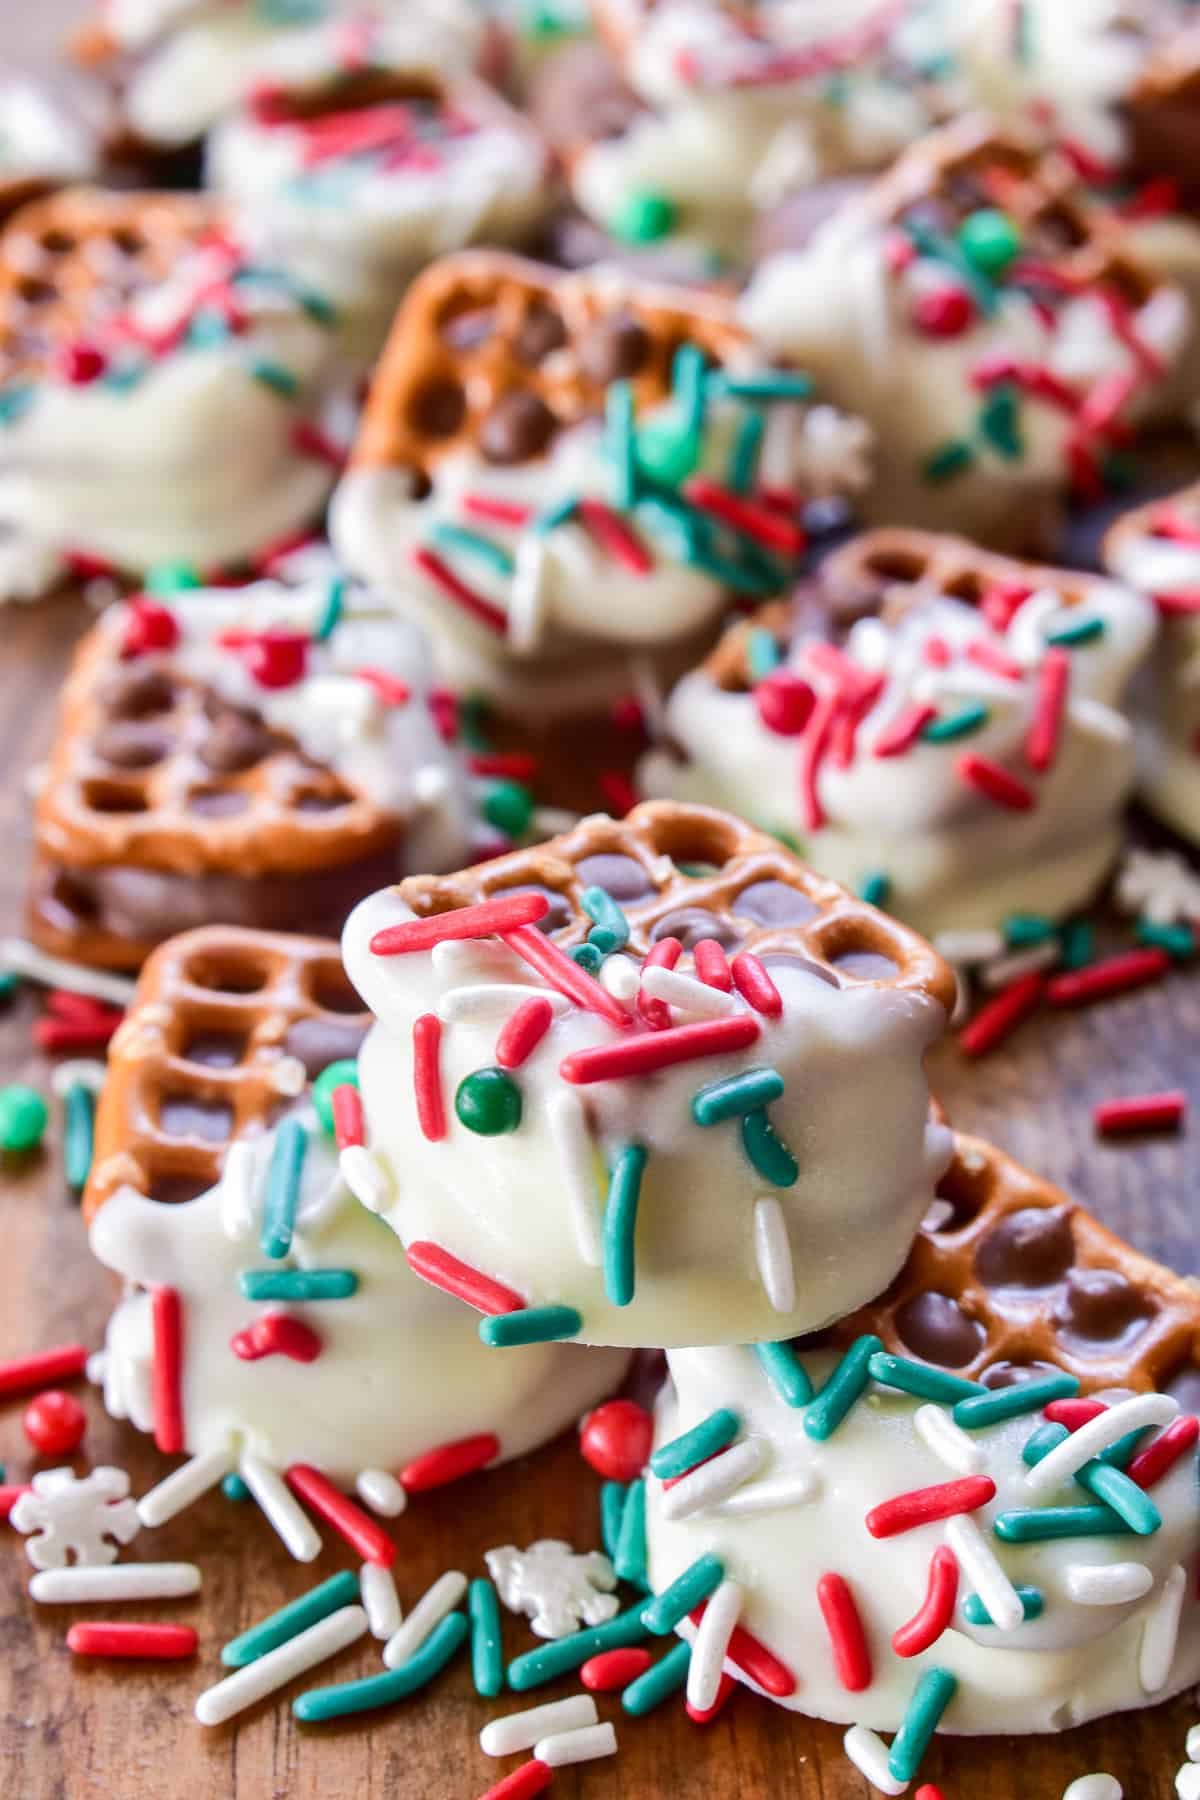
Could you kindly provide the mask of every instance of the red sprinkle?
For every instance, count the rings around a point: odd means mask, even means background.
[[[696,476],[685,484],[684,495],[692,504],[718,518],[754,541],[790,556],[799,556],[807,546],[806,534],[798,524],[746,499],[706,477]]]
[[[310,640],[305,633],[281,628],[270,628],[247,638],[241,649],[242,659],[249,674],[259,686],[269,690],[278,690],[294,685],[305,677]]]
[[[1181,616],[1190,616],[1200,613],[1200,591],[1183,591],[1179,592],[1156,593],[1151,597],[1160,614],[1166,617]]]
[[[481,493],[467,493],[460,498],[465,514],[478,518],[518,526],[526,524],[532,515],[532,508],[523,504],[498,498]]]
[[[651,1666],[652,1658],[649,1652],[639,1645],[602,1652],[588,1659],[580,1669],[580,1678],[585,1688],[593,1692],[608,1692],[622,1689],[642,1674]]]
[[[716,939],[699,939],[693,947],[693,956],[696,975],[702,983],[727,993],[732,991],[732,978],[725,950]]]
[[[466,612],[499,636],[505,636],[507,629],[507,619],[502,609],[467,585],[435,552],[424,546],[416,546],[411,553],[413,562],[430,581]]]
[[[937,716],[937,708],[929,704],[913,704],[903,709],[890,724],[886,726],[872,744],[873,756],[885,758],[903,754],[919,739],[924,729]]]
[[[1059,647],[1052,647],[1046,651],[1039,670],[1033,715],[1025,744],[1025,757],[1029,767],[1042,773],[1053,765],[1057,752],[1071,675],[1070,653]]]
[[[479,904],[460,908],[384,928],[372,937],[369,947],[374,955],[388,956],[428,950],[440,942],[480,938],[537,922],[549,909],[549,901],[543,893],[515,892]]]
[[[1084,1004],[1121,993],[1160,978],[1172,966],[1169,954],[1160,948],[1154,947],[1124,952],[1080,970],[1059,975],[1048,981],[1045,996],[1052,1005],[1065,1006]]]
[[[285,1313],[269,1313],[256,1320],[252,1326],[235,1334],[229,1343],[234,1352],[241,1360],[251,1361],[279,1353],[298,1362],[310,1363],[318,1359],[324,1347],[319,1334],[303,1322]]]
[[[532,753],[520,751],[492,751],[472,754],[468,760],[471,773],[481,777],[502,778],[527,783],[537,774],[538,758]]]
[[[438,1446],[410,1461],[399,1473],[400,1481],[407,1493],[421,1492],[447,1484],[484,1468],[498,1453],[500,1446],[496,1435],[490,1432],[470,1436]]]
[[[1029,811],[1035,804],[1035,797],[1031,789],[996,762],[975,752],[962,752],[956,760],[956,768],[960,778],[998,806],[1015,811]]]
[[[868,1532],[875,1538],[884,1538],[899,1534],[931,1522],[974,1511],[992,1500],[996,1491],[995,1482],[988,1476],[976,1475],[900,1494],[871,1509],[865,1519]]]
[[[1000,634],[1006,633],[1020,608],[1031,596],[1034,590],[1028,584],[1014,581],[997,581],[986,589],[979,602],[979,610],[986,621]]]
[[[399,707],[407,704],[411,697],[411,690],[407,684],[389,671],[372,666],[355,669],[355,676],[371,686],[383,704],[388,707]]]
[[[690,1720],[696,1725],[707,1725],[722,1711],[734,1692],[737,1684],[727,1672],[721,1673],[715,1700],[709,1708],[701,1710],[695,1707],[685,1699],[685,1709]]]
[[[972,1057],[984,1055],[1001,1043],[1039,1005],[1046,986],[1045,977],[1037,970],[1016,979],[985,1003],[959,1034],[958,1042],[963,1054]]]
[[[502,932],[503,939],[519,956],[554,987],[585,1010],[596,1014],[623,1031],[633,1024],[632,1015],[585,970],[531,924],[525,924]]]
[[[1191,1415],[1180,1415],[1130,1461],[1124,1473],[1141,1488],[1147,1489],[1159,1481],[1182,1456],[1192,1449],[1200,1437],[1200,1420]]]
[[[831,1642],[835,1669],[842,1686],[849,1692],[859,1692],[870,1686],[873,1676],[871,1661],[864,1630],[851,1590],[843,1577],[835,1573],[826,1573],[817,1582],[817,1599]]]
[[[820,768],[826,754],[835,718],[842,701],[841,693],[836,689],[820,696],[809,720],[799,746],[797,766],[798,799],[804,829],[817,831],[826,821],[817,790]]]
[[[959,1569],[956,1556],[948,1546],[943,1545],[934,1550],[930,1562],[926,1595],[917,1613],[893,1633],[892,1646],[897,1655],[905,1658],[920,1654],[931,1647],[950,1626],[953,1620],[959,1581]]]
[[[795,1691],[796,1679],[791,1670],[751,1633],[739,1624],[732,1632],[726,1652],[726,1659],[758,1685],[777,1698],[785,1698]],[[706,1602],[688,1614],[691,1622],[698,1627],[705,1610]]]
[[[545,996],[535,995],[521,1004],[504,1025],[497,1039],[495,1053],[496,1064],[503,1069],[514,1069],[524,1063],[550,1027],[553,1019],[553,1010],[550,1002]]]
[[[528,1800],[544,1791],[551,1783],[554,1769],[534,1757],[480,1796],[480,1800]]]
[[[1043,1410],[1045,1417],[1051,1422],[1064,1425],[1072,1433],[1109,1410],[1105,1402],[1076,1397],[1048,1403]]]
[[[65,1344],[0,1365],[0,1398],[48,1386],[58,1381],[82,1375],[85,1371],[89,1353],[84,1345]]]
[[[159,1286],[151,1291],[151,1312],[153,1339],[152,1393],[155,1443],[163,1454],[177,1454],[185,1448],[181,1391],[183,1328],[182,1304],[178,1292],[169,1286]]]
[[[760,720],[769,731],[782,736],[798,735],[807,723],[817,699],[811,685],[795,672],[778,669],[758,683],[753,690],[755,704]]]
[[[346,460],[346,452],[340,444],[309,420],[300,420],[294,426],[291,433],[292,446],[301,454],[323,463],[335,470],[341,470]]]
[[[351,1147],[362,1146],[365,1142],[365,1119],[360,1090],[352,1083],[346,1082],[338,1085],[331,1094],[330,1100],[335,1140],[339,1151]]]
[[[87,385],[98,379],[104,372],[107,366],[107,358],[100,349],[81,340],[65,345],[58,360],[58,368],[64,380],[71,385]]]
[[[682,952],[682,943],[678,938],[666,937],[657,941],[644,958],[643,971],[650,967],[662,967],[674,969]],[[666,1002],[651,998],[639,990],[636,1003],[638,1012],[651,1029],[658,1031],[671,1027],[670,1009]]]
[[[180,629],[174,614],[165,606],[148,596],[138,596],[127,603],[125,615],[126,620],[120,651],[122,658],[129,659],[154,650],[169,650],[179,642]]]
[[[966,648],[966,657],[978,666],[1005,679],[1019,681],[1024,679],[1025,669],[1022,665],[988,640],[980,638],[972,641]]]
[[[653,1434],[653,1419],[646,1409],[630,1399],[616,1399],[600,1405],[587,1415],[581,1428],[580,1449],[586,1461],[604,1479],[627,1483],[640,1475],[649,1458]]]
[[[7,1520],[18,1498],[23,1494],[32,1491],[31,1484],[7,1484],[0,1486],[0,1519]]]
[[[162,1660],[182,1659],[195,1654],[198,1643],[198,1632],[191,1626],[163,1623],[157,1624],[124,1622],[91,1621],[76,1623],[69,1628],[66,1639],[68,1649],[75,1655]]]
[[[1111,1136],[1144,1131],[1177,1129],[1186,1115],[1187,1098],[1180,1089],[1154,1094],[1119,1098],[1097,1104],[1092,1115],[1098,1134]]]
[[[442,1028],[438,1015],[430,1013],[419,1017],[413,1025],[413,1079],[417,1117],[423,1134],[428,1141],[441,1141],[446,1136],[446,1119],[440,1072],[439,1057]]]
[[[607,809],[614,818],[624,818],[638,802],[639,797],[633,783],[622,770],[608,769],[601,772],[598,778],[600,788]]]
[[[93,1023],[114,1016],[119,1019],[124,1016],[121,1009],[113,1007],[90,996],[56,988],[48,991],[46,998],[48,1010],[59,1018],[72,1021]]]
[[[733,958],[731,965],[732,976],[739,992],[754,1011],[768,1017],[780,1017],[783,1010],[782,998],[762,961],[753,952],[743,952]]]
[[[942,1790],[933,1783],[925,1783],[917,1790],[914,1796],[914,1800],[946,1800]]]
[[[349,1497],[338,1490],[325,1475],[309,1465],[295,1464],[286,1469],[287,1484],[310,1508],[337,1532],[364,1561],[384,1567],[391,1567],[397,1553],[396,1545],[383,1528]]]
[[[913,320],[919,330],[929,335],[940,337],[958,336],[971,324],[974,314],[973,304],[965,290],[959,287],[945,287],[929,291],[919,296],[913,309]]]
[[[516,1291],[486,1276],[432,1242],[416,1241],[408,1246],[406,1254],[409,1265],[417,1275],[431,1284],[463,1300],[483,1313],[497,1315],[524,1308],[526,1301]]]
[[[583,523],[593,536],[612,557],[635,574],[641,576],[649,574],[655,566],[653,558],[642,543],[615,512],[602,502],[593,498],[580,499],[578,511]]]
[[[571,1053],[560,1063],[560,1073],[565,1081],[580,1084],[639,1075],[687,1061],[749,1047],[760,1035],[759,1023],[748,1013],[702,1020]]]
[[[38,1395],[27,1407],[23,1420],[25,1435],[36,1450],[43,1455],[60,1456],[73,1454],[82,1442],[87,1428],[87,1416],[83,1407],[74,1397],[58,1389],[49,1389]]]
[[[106,1018],[92,1022],[47,1018],[36,1020],[31,1029],[32,1038],[38,1047],[49,1052],[68,1050],[99,1049],[108,1044],[121,1022],[124,1015],[115,1011]]]

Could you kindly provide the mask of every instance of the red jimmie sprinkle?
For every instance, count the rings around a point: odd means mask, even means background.
[[[484,1468],[498,1453],[500,1446],[496,1434],[488,1432],[467,1437],[438,1446],[410,1461],[399,1473],[401,1484],[408,1493],[421,1492],[447,1484]]]
[[[417,1275],[431,1284],[463,1300],[483,1313],[497,1315],[524,1308],[526,1301],[516,1291],[486,1276],[432,1242],[416,1241],[408,1246],[406,1254],[409,1265]]]
[[[60,1390],[50,1388],[34,1398],[24,1412],[23,1427],[26,1437],[39,1453],[49,1456],[72,1455],[82,1442],[87,1429],[87,1417],[83,1407],[74,1397]]]
[[[684,489],[685,496],[692,504],[716,517],[757,542],[790,556],[797,556],[804,551],[807,540],[803,529],[792,521],[778,516],[767,509],[743,498],[708,478],[697,476],[688,482]]]
[[[699,1709],[690,1702],[685,1700],[685,1710],[692,1723],[699,1725],[707,1725],[723,1710],[734,1692],[736,1684],[728,1673],[722,1672],[713,1704],[708,1709]]]
[[[570,1054],[560,1064],[562,1079],[577,1085],[644,1074],[687,1061],[746,1048],[760,1036],[760,1026],[752,1014],[737,1014],[647,1033]]]
[[[1124,1471],[1142,1489],[1147,1489],[1160,1480],[1180,1458],[1194,1447],[1200,1438],[1200,1420],[1190,1414],[1178,1417],[1132,1459]]]
[[[580,1678],[585,1688],[593,1692],[606,1692],[620,1690],[644,1673],[651,1666],[652,1658],[648,1651],[638,1646],[615,1649],[595,1655],[585,1662],[580,1671]]]
[[[501,499],[481,493],[467,493],[460,498],[464,512],[469,516],[519,527],[527,523],[532,514],[532,508],[521,503]]]
[[[357,678],[371,686],[384,706],[395,707],[406,705],[411,697],[411,690],[407,683],[387,670],[371,666],[363,666],[352,671]]]
[[[648,575],[654,568],[654,560],[643,544],[626,526],[619,516],[602,502],[593,498],[586,498],[579,501],[579,514],[584,524],[593,536],[610,555],[633,573],[640,576]]]
[[[360,1092],[353,1083],[346,1082],[338,1085],[331,1094],[330,1101],[335,1140],[339,1151],[352,1147],[361,1147],[365,1142],[365,1118]]]
[[[122,1021],[123,1014],[114,1010],[105,1016],[89,1021],[45,1018],[35,1021],[31,1030],[32,1038],[38,1047],[49,1052],[68,1050],[100,1049],[108,1044]]]
[[[817,1598],[830,1640],[836,1673],[843,1688],[851,1692],[864,1691],[872,1682],[872,1666],[863,1625],[851,1591],[845,1579],[837,1573],[826,1573],[817,1582]]]
[[[796,1680],[791,1670],[755,1636],[739,1624],[731,1633],[725,1659],[776,1698],[784,1698],[795,1692]],[[705,1610],[705,1605],[701,1605],[688,1614],[691,1622],[698,1627]]]
[[[742,952],[732,960],[731,967],[733,980],[739,992],[753,1010],[767,1017],[780,1017],[783,1010],[782,998],[762,961],[751,952]]]
[[[478,1800],[528,1800],[544,1791],[552,1783],[553,1769],[548,1765],[535,1758],[528,1761],[480,1796]]]
[[[1154,1094],[1117,1098],[1097,1104],[1093,1112],[1094,1126],[1100,1135],[1112,1136],[1144,1131],[1177,1129],[1185,1119],[1188,1098],[1179,1089]]]
[[[128,602],[125,612],[125,625],[120,651],[122,658],[129,659],[153,650],[170,650],[179,641],[180,629],[173,613],[159,602],[147,596],[139,596]]]
[[[1170,966],[1172,960],[1165,950],[1154,947],[1124,952],[1080,970],[1057,975],[1046,984],[1046,998],[1052,1005],[1065,1006],[1084,1004],[1118,994],[1160,978]]]
[[[1023,680],[1026,672],[1024,666],[988,640],[981,638],[972,641],[966,648],[966,657],[978,666],[1005,679],[1016,681]]]
[[[951,1625],[955,1608],[959,1579],[959,1569],[956,1555],[948,1546],[943,1545],[934,1550],[930,1563],[926,1595],[916,1614],[896,1630],[892,1638],[892,1648],[897,1655],[906,1658],[920,1654],[932,1646]]]
[[[589,1465],[605,1479],[626,1483],[640,1475],[649,1458],[653,1434],[653,1419],[646,1409],[630,1399],[615,1399],[596,1407],[584,1420],[580,1435],[580,1451]]]
[[[913,704],[906,707],[879,733],[871,747],[874,757],[885,758],[903,754],[919,739],[924,729],[937,715],[937,708],[929,704]]]
[[[905,1532],[927,1523],[974,1511],[992,1500],[996,1491],[995,1482],[989,1476],[975,1475],[900,1494],[869,1510],[865,1520],[868,1531],[874,1538],[885,1538]]]
[[[89,1353],[84,1345],[65,1344],[0,1365],[0,1398],[40,1388],[84,1373]]]
[[[732,991],[732,978],[726,953],[718,941],[710,938],[697,941],[693,948],[693,956],[696,975],[702,983],[724,992]]]
[[[544,996],[533,996],[521,1004],[506,1022],[498,1036],[495,1049],[495,1064],[504,1069],[514,1069],[524,1063],[550,1027],[553,1017],[551,1002]]]
[[[1039,773],[1051,768],[1056,757],[1070,681],[1071,667],[1069,652],[1059,647],[1052,647],[1046,651],[1039,670],[1033,715],[1025,743],[1025,757],[1029,767]]]
[[[960,1032],[958,1041],[963,1054],[972,1057],[983,1055],[1000,1044],[1039,1003],[1046,985],[1044,976],[1040,972],[1034,971],[1016,979],[985,1004]]]
[[[1104,1402],[1087,1398],[1076,1397],[1048,1403],[1043,1410],[1045,1418],[1051,1422],[1064,1425],[1072,1433],[1109,1410]]]
[[[1035,805],[1035,796],[1030,788],[992,759],[975,752],[963,752],[957,757],[955,766],[961,780],[981,793],[995,805],[1014,811],[1028,811]]]
[[[285,1313],[269,1313],[259,1318],[247,1331],[238,1333],[231,1342],[237,1354],[245,1360],[257,1360],[266,1356],[277,1354],[302,1363],[310,1363],[318,1359],[325,1347],[318,1333],[302,1321]]]
[[[1200,612],[1200,591],[1181,591],[1177,592],[1158,592],[1151,597],[1159,613],[1165,617],[1190,616]]]
[[[397,1553],[396,1545],[380,1525],[347,1496],[339,1491],[324,1474],[308,1465],[296,1464],[286,1470],[286,1479],[293,1492],[338,1533],[364,1561],[384,1567],[391,1567]]]
[[[675,937],[664,937],[654,944],[644,959],[643,970],[650,967],[675,968],[682,951],[682,942]],[[669,1028],[671,1023],[670,1009],[666,1002],[654,999],[639,990],[636,1003],[638,1012],[648,1026],[657,1031]]]
[[[444,941],[475,939],[534,923],[546,915],[550,903],[544,894],[517,892],[475,905],[408,921],[382,929],[371,938],[370,949],[374,955],[389,956],[428,950]]]
[[[419,1017],[413,1024],[413,1080],[417,1117],[423,1136],[430,1141],[440,1141],[446,1137],[446,1118],[440,1071],[439,1056],[442,1031],[441,1022],[436,1014],[426,1014]]]
[[[416,546],[411,553],[413,562],[428,579],[463,610],[499,636],[503,636],[507,629],[507,619],[502,609],[467,585],[436,553],[424,546]]]
[[[48,1010],[58,1018],[78,1022],[95,1022],[107,1019],[115,1013],[118,1018],[123,1016],[121,1009],[113,1007],[90,996],[56,988],[48,991],[46,1001]]]
[[[270,691],[293,686],[305,677],[310,639],[303,633],[276,627],[248,637],[241,649],[242,659],[249,674],[258,685]]]
[[[533,926],[526,924],[503,932],[504,941],[528,964],[553,986],[585,1010],[596,1014],[623,1031],[633,1024],[632,1016],[597,981]]]
[[[841,703],[841,695],[837,690],[821,695],[813,711],[800,742],[797,758],[798,799],[803,827],[814,832],[826,822],[817,787],[821,765],[827,752],[836,714]]]
[[[533,753],[518,751],[490,751],[472,754],[468,760],[471,773],[481,777],[502,778],[527,783],[537,774],[538,759]]]
[[[153,1339],[152,1393],[155,1443],[163,1454],[177,1454],[185,1448],[181,1388],[183,1332],[183,1311],[179,1293],[171,1287],[161,1286],[151,1291],[151,1312]]]
[[[74,1655],[161,1660],[176,1660],[194,1655],[198,1644],[198,1634],[193,1627],[185,1625],[92,1621],[72,1624],[66,1636],[67,1647]]]

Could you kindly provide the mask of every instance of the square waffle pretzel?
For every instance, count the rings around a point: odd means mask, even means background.
[[[483,250],[442,257],[415,282],[401,306],[373,382],[352,460],[358,466],[403,466],[426,480],[444,457],[478,443],[497,404],[519,394],[539,401],[537,443],[521,461],[541,458],[558,432],[603,412],[608,385],[617,374],[628,374],[638,409],[665,401],[671,392],[672,357],[684,342],[696,343],[714,363],[726,365],[748,350],[748,340],[733,320],[730,305],[714,296],[640,286],[632,291],[602,273],[566,274],[514,256]],[[604,369],[599,358],[611,333],[629,320],[642,330],[636,368]]]
[[[121,635],[110,616],[91,630],[80,644],[63,691],[57,735],[35,809],[35,840],[44,886],[47,870],[74,871],[134,867],[185,876],[294,877],[299,882],[395,851],[405,824],[348,781],[307,757],[293,740],[219,700],[209,689],[172,665],[170,655],[121,660]],[[37,875],[30,931],[45,948],[89,960],[136,966],[149,947],[89,932],[85,922],[65,940],[46,920],[36,902]]]
[[[562,836],[447,877],[410,877],[398,885],[399,896],[421,917],[480,902],[506,891],[535,889],[551,900],[542,927],[566,949],[583,941],[594,923],[582,908],[581,895],[591,885],[604,887],[623,909],[630,928],[629,951],[644,956],[659,938],[676,936],[687,951],[701,938],[714,938],[728,949],[801,957],[839,986],[862,981],[923,992],[949,1010],[954,1003],[954,976],[936,952],[918,935],[809,868],[773,838],[716,809],[667,801],[642,803],[620,821],[598,814],[585,819]]]
[[[219,207],[207,197],[182,193],[116,192],[79,187],[64,189],[19,209],[0,233],[0,384],[40,377],[59,351],[126,306],[142,290],[168,277],[184,255],[211,236],[222,220]]]
[[[1200,1364],[1200,1284],[1180,1276],[1129,1246],[1066,1195],[985,1141],[957,1133],[954,1159],[936,1192],[952,1210],[939,1227],[924,1224],[905,1267],[884,1296],[834,1326],[827,1337],[843,1345],[865,1332],[877,1333],[889,1352],[951,1368],[955,1374],[1001,1386],[1013,1370],[1061,1368],[1078,1377],[1084,1394],[1116,1386],[1137,1391],[1168,1388]]]
[[[1115,569],[1120,565],[1121,553],[1132,541],[1156,536],[1158,515],[1166,510],[1200,529],[1200,481],[1195,481],[1169,494],[1160,496],[1135,509],[1122,513],[1105,533],[1102,546],[1105,565]]]
[[[159,947],[145,965],[128,1014],[110,1045],[107,1079],[96,1112],[94,1158],[82,1201],[88,1223],[117,1187],[128,1184],[147,1197],[168,1203],[190,1199],[214,1185],[231,1142],[265,1131],[287,1107],[298,1086],[287,1063],[298,1060],[309,1080],[335,1059],[354,1056],[370,1024],[344,974],[337,944],[323,939],[213,926],[184,933]]]

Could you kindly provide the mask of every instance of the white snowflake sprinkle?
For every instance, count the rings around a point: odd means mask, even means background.
[[[136,1504],[129,1496],[129,1474],[115,1467],[98,1467],[81,1479],[66,1467],[35,1473],[31,1490],[21,1494],[12,1507],[9,1520],[16,1530],[27,1535],[26,1554],[31,1564],[39,1570],[63,1568],[71,1561],[86,1565],[107,1565],[117,1560],[118,1546],[130,1543],[141,1527]]]
[[[599,1552],[576,1553],[566,1541],[542,1539],[521,1552],[511,1545],[487,1551],[485,1562],[503,1603],[510,1610],[527,1614],[534,1634],[546,1638],[562,1638],[584,1625],[598,1626],[614,1616],[618,1609],[615,1572],[608,1557]]]
[[[802,429],[794,449],[796,480],[815,498],[827,498],[835,495],[864,492],[872,478],[873,431],[864,420],[844,413],[827,403],[811,406],[804,416]]]
[[[1132,849],[1126,853],[1117,877],[1115,891],[1117,903],[1127,912],[1141,914],[1153,924],[1162,925],[1200,921],[1200,878],[1178,854]]]

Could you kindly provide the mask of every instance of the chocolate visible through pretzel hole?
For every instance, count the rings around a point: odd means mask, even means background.
[[[938,1366],[956,1368],[972,1363],[986,1340],[986,1332],[980,1324],[965,1313],[954,1298],[937,1292],[916,1294],[897,1309],[894,1319],[895,1328],[904,1346],[921,1360]]]
[[[503,465],[521,463],[539,455],[548,445],[557,425],[555,415],[538,395],[522,390],[513,390],[499,399],[482,423],[479,438],[480,450],[489,461]]]
[[[653,882],[642,864],[635,859],[620,853],[603,852],[582,859],[576,866],[576,875],[584,886],[597,886],[605,890],[611,898],[621,904],[649,897],[656,892]]]
[[[976,1275],[990,1289],[1008,1288],[1034,1292],[1051,1287],[1063,1279],[1073,1264],[1075,1252],[1068,1207],[1022,1208],[1008,1214],[980,1241],[975,1254]]]
[[[750,884],[739,893],[733,903],[735,912],[763,926],[804,924],[818,915],[819,907],[801,891],[784,882],[774,879],[767,879]]]
[[[1055,1307],[1055,1319],[1064,1342],[1084,1352],[1125,1347],[1142,1335],[1153,1316],[1154,1308],[1146,1295],[1117,1270],[1093,1268],[1075,1268],[1068,1273],[1065,1291]]]

